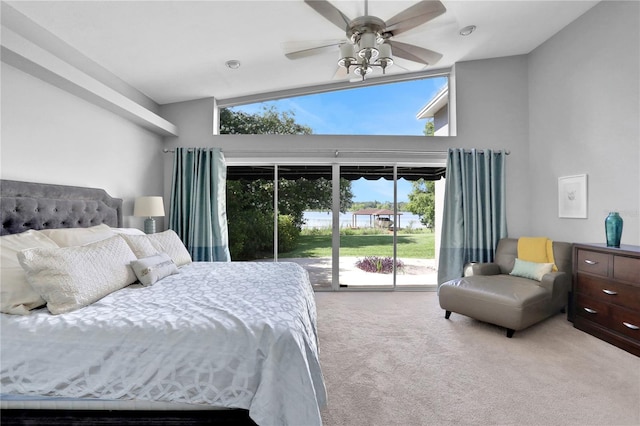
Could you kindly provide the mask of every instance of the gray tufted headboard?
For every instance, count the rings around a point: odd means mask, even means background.
[[[122,200],[110,196],[102,189],[88,188],[62,185],[46,184],[5,180],[0,180],[0,218],[1,226],[0,235],[16,234],[32,229],[70,228],[87,227],[104,224],[114,227],[122,227]]]

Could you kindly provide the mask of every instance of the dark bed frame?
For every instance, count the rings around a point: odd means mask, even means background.
[[[122,227],[123,220],[122,209],[122,199],[113,198],[102,189],[16,181],[12,180],[0,180],[0,235],[7,235],[19,233],[32,229],[78,228],[106,224],[112,227]],[[249,417],[248,410],[234,409],[189,411],[181,410],[162,411],[96,410],[5,409],[0,412],[0,424],[5,425],[173,425],[187,426],[198,425],[257,425]]]

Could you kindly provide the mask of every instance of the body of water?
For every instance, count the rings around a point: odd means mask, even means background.
[[[305,211],[303,216],[306,222],[303,228],[330,228],[332,221],[332,216],[331,212],[325,212]],[[373,227],[370,217],[371,216],[359,215],[354,220],[352,213],[349,212],[345,213],[341,213],[339,219],[340,227],[343,228],[355,226],[361,228]],[[399,228],[425,228],[420,221],[419,216],[408,212],[399,212]],[[357,222],[352,222],[357,219]]]

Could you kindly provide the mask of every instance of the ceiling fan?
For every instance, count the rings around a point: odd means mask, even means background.
[[[387,67],[393,64],[392,52],[396,57],[427,65],[433,65],[442,58],[442,54],[418,46],[391,40],[395,36],[425,23],[446,12],[446,8],[439,0],[423,0],[399,13],[386,21],[368,14],[368,0],[365,0],[365,15],[351,20],[327,0],[304,0],[304,2],[329,21],[345,31],[347,40],[335,40],[319,42],[312,47],[289,51],[285,56],[290,59],[299,59],[324,52],[328,49],[334,49],[338,45],[340,50],[339,66],[336,78],[348,75],[353,68],[353,73],[363,78],[372,72],[374,67],[381,68],[384,74]]]

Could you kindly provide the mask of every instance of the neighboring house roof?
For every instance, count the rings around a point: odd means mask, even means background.
[[[435,113],[436,113],[446,105],[448,104],[448,85],[446,85],[441,88],[417,114],[416,117],[418,119],[422,119],[434,117]]]

